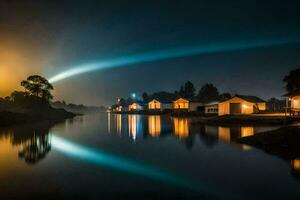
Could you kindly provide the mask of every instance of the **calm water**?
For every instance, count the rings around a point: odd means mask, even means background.
[[[26,125],[0,130],[0,199],[24,199],[28,198],[43,199],[69,198],[76,199],[157,199],[285,199],[300,199],[300,179],[296,179],[300,169],[300,159],[295,158],[291,163],[249,146],[239,145],[232,142],[235,138],[247,136],[268,130],[275,129],[279,127],[218,127],[195,124],[190,120],[185,118],[172,118],[164,116],[117,115],[104,113],[82,116],[55,125],[42,123],[38,124]]]

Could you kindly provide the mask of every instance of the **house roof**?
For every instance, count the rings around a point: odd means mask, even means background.
[[[159,98],[154,98],[150,99],[147,103],[149,103],[154,100],[156,100],[160,102],[160,103],[164,103],[164,104],[168,103],[172,103],[172,100],[165,99]]]
[[[297,90],[293,91],[283,95],[283,96],[288,97],[292,97],[300,95],[300,90]]]
[[[252,103],[262,103],[267,102],[262,99],[256,96],[246,95],[235,95],[231,98],[226,100],[224,100],[220,102],[224,102],[236,97]]]

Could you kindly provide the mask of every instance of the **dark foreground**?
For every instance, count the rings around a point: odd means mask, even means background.
[[[281,128],[274,131],[270,131],[258,134],[251,136],[240,138],[237,139],[237,142],[244,144],[251,145],[263,150],[268,153],[279,156],[287,160],[292,160],[296,158],[300,157],[300,128],[297,126],[287,126]]]

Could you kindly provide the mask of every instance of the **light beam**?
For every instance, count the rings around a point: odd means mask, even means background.
[[[204,192],[204,187],[191,181],[181,177],[173,175],[167,172],[153,166],[148,165],[139,163],[132,160],[117,156],[104,151],[94,149],[81,145],[69,141],[52,134],[51,143],[52,148],[69,156],[98,165],[133,174],[143,176],[148,178],[157,180],[173,184],[179,186],[199,191]],[[208,189],[205,189],[206,194]]]
[[[209,53],[214,53],[232,51],[263,47],[273,46],[287,44],[295,41],[288,40],[268,41],[262,40],[264,41],[244,42],[226,44],[210,45],[194,47],[186,47],[173,49],[163,50],[159,51],[133,55],[125,56],[109,60],[76,66],[70,69],[60,73],[50,78],[49,81],[50,83],[54,83],[61,80],[77,75],[93,71],[100,70],[117,67],[125,66],[142,63],[182,57],[189,56],[204,54]]]

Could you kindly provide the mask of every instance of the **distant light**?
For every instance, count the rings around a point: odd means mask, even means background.
[[[136,98],[136,94],[134,93],[132,93],[132,98],[135,99]]]
[[[244,104],[241,106],[244,108],[248,108],[248,106]]]

